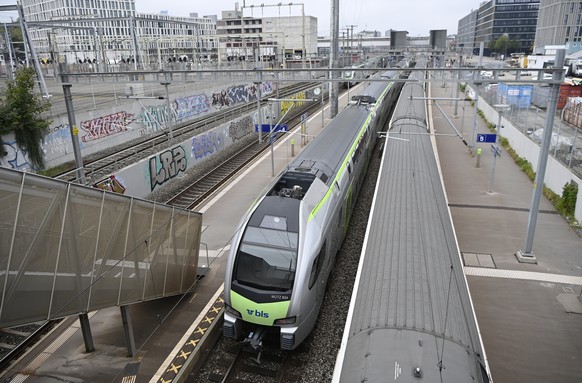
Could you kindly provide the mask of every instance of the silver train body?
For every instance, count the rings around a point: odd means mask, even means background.
[[[409,78],[419,82],[409,82],[404,85],[392,117],[384,146],[380,171],[341,346],[338,354],[332,382],[490,382],[491,378],[469,291],[433,146],[434,142],[429,133],[425,88],[422,71],[414,71]],[[426,64],[419,58],[415,69],[424,68]]]
[[[327,280],[337,251],[341,245],[379,130],[384,129],[402,83],[392,82],[372,82],[361,95],[355,97],[276,178],[248,211],[232,241],[225,276],[224,296],[226,307],[224,318],[223,332],[228,338],[243,339],[251,332],[266,331],[278,337],[282,349],[295,349],[309,334],[314,327],[323,298]],[[404,71],[397,69],[382,74],[388,78],[402,75]]]
[[[349,66],[344,68],[342,72],[342,80],[341,84],[345,89],[350,88],[354,86],[358,83],[370,77],[373,73],[369,71],[365,71],[365,69],[369,69],[386,68],[389,63],[391,58],[384,56],[369,59],[362,63],[358,65]],[[397,60],[401,63],[406,63],[406,59],[405,61]]]

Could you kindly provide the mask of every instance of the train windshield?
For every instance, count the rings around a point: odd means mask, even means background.
[[[248,226],[246,230],[239,248],[233,277],[238,283],[263,290],[278,291],[288,291],[292,289],[295,274],[297,258],[298,234],[281,229],[285,226],[284,217],[270,217],[272,224],[266,224],[261,227]]]

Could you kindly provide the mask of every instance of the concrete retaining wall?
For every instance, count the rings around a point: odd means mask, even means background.
[[[108,101],[108,106],[98,109],[82,112],[76,111],[75,119],[78,129],[78,136],[82,154],[84,157],[139,138],[156,133],[165,128],[171,112],[173,124],[185,123],[202,115],[217,111],[223,108],[257,100],[257,85],[250,83],[235,85],[221,85],[198,90],[183,90],[170,94],[171,110],[168,110],[167,100],[154,98],[122,98]],[[49,132],[43,143],[46,167],[51,168],[67,162],[74,162],[74,155],[69,124],[66,114],[53,117]],[[0,166],[23,170],[31,169],[25,152],[18,148],[12,136],[3,137],[9,155],[0,162]],[[261,95],[269,95],[273,93],[273,82],[263,82],[261,86]]]
[[[545,175],[544,184],[555,193],[561,196],[562,194],[564,185],[573,181],[579,186],[578,190],[577,201],[575,212],[575,217],[578,222],[582,222],[582,180],[571,172],[568,168],[551,156],[549,156]],[[520,157],[526,158],[536,172],[540,153],[540,146],[524,135],[522,131],[514,126],[512,122],[502,117],[502,122],[503,128],[500,135],[508,140],[510,145]],[[498,113],[493,107],[479,99],[478,107],[483,113],[487,120],[497,122],[498,120]]]

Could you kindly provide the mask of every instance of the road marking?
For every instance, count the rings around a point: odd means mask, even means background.
[[[400,365],[397,363],[399,362],[395,362],[394,375],[394,380],[397,380],[401,373],[402,372],[401,369]]]
[[[465,275],[472,276],[477,276],[497,278],[511,279],[528,280],[544,282],[577,285],[582,285],[582,277],[536,272],[513,270],[507,270],[473,267],[465,267],[464,269]]]

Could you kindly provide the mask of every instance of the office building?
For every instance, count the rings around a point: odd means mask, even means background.
[[[458,51],[462,53],[471,53],[479,46],[475,46],[475,33],[477,20],[478,10],[472,10],[468,15],[464,17],[458,22],[457,39],[456,43]]]
[[[536,35],[535,40],[536,53],[543,53],[545,46],[566,45],[569,53],[582,50],[582,2],[569,0],[541,0],[540,4]]]
[[[489,44],[496,41],[504,35],[508,37],[510,41],[515,41],[517,44],[513,51],[524,52],[531,52],[534,44],[540,0],[491,0],[482,3],[476,11],[472,11],[459,22],[460,38],[458,44],[462,44],[465,51],[469,47],[473,48],[473,53],[477,54],[480,43],[484,43],[486,56],[490,53]],[[471,30],[474,21],[474,35],[471,43],[471,38],[473,34]],[[509,52],[500,52],[504,54]]]

